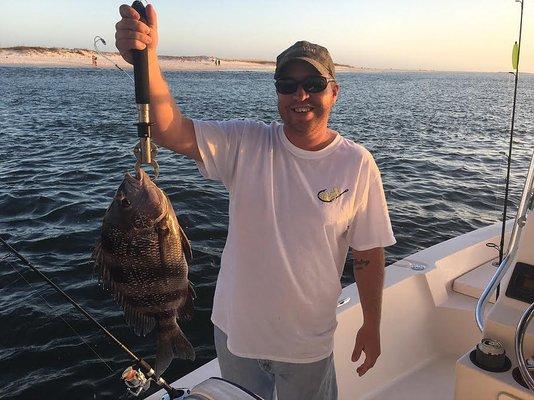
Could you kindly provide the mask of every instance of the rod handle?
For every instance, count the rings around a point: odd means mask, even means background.
[[[133,54],[134,77],[135,85],[135,96],[137,104],[150,104],[149,89],[149,81],[148,58],[148,49],[146,48],[143,50],[132,50]],[[141,1],[135,0],[131,6],[141,15],[141,22],[146,23],[148,20],[145,7]]]

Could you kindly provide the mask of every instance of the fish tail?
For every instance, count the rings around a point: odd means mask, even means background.
[[[167,368],[175,357],[183,359],[195,360],[195,353],[193,347],[184,334],[174,319],[171,324],[160,325],[158,330],[157,343],[156,360],[155,364],[156,370],[156,376],[160,376]]]

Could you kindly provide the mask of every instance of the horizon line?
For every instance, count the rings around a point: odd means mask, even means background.
[[[421,68],[417,69],[407,68],[383,67],[377,67],[355,66],[348,64],[333,63],[338,67],[352,69],[358,71],[366,70],[373,71],[387,71],[410,72],[430,72],[457,73],[473,73],[516,74],[512,71],[463,70],[457,69],[437,69]],[[32,50],[38,50],[49,51],[62,50],[72,52],[83,51],[96,54],[100,53],[103,54],[120,56],[119,51],[97,51],[93,49],[84,48],[54,47],[23,45],[15,45],[17,46],[0,47],[0,51],[7,50],[17,51]],[[230,62],[247,62],[259,64],[275,66],[275,61],[256,59],[225,58],[212,55],[176,55],[158,54],[158,58],[195,59],[217,59]],[[519,70],[520,74],[534,75],[534,72],[524,71]],[[341,73],[349,73],[353,71],[338,71]]]

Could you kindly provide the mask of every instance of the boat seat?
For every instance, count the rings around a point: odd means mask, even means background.
[[[496,259],[494,259],[477,267],[470,271],[456,278],[453,282],[452,288],[454,292],[462,294],[478,299],[496,271]],[[495,291],[490,298],[488,302],[495,303]]]

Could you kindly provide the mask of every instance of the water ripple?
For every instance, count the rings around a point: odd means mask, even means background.
[[[136,113],[131,82],[112,70],[37,68],[0,68],[0,85],[3,91],[0,115],[4,122],[0,152],[0,235],[12,243],[132,349],[150,360],[154,353],[154,337],[138,338],[125,324],[120,309],[95,278],[90,257],[99,232],[102,217],[126,171],[133,171]],[[501,213],[507,149],[512,83],[507,74],[431,73],[390,73],[338,74],[342,91],[332,115],[332,127],[372,150],[380,168],[398,243],[386,251],[390,263],[418,250],[496,221]],[[6,327],[0,340],[0,398],[116,398],[124,394],[118,377],[130,361],[35,274],[13,259],[3,259],[0,252],[0,324]],[[161,165],[160,186],[168,193],[181,223],[192,242],[194,259],[189,272],[198,294],[195,318],[183,328],[196,348],[198,357],[196,362],[174,362],[166,374],[171,381],[214,358],[210,312],[220,258],[228,230],[228,196],[220,183],[202,180],[194,162],[163,149],[157,157]],[[184,113],[196,119],[252,118],[266,121],[279,120],[271,74],[235,72],[215,73],[167,72],[167,80]],[[523,75],[519,92],[512,180],[511,205],[517,203],[534,139],[534,75]],[[345,285],[352,282],[351,267],[347,264],[341,281]]]

